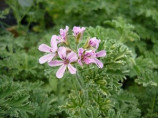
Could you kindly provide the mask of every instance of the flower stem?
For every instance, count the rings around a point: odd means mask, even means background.
[[[84,82],[83,81],[81,77],[79,77],[78,71],[76,74],[76,78],[77,82],[80,87],[81,91],[83,92],[84,98],[87,102],[88,100],[88,91],[85,90]]]
[[[77,82],[81,89],[82,90],[84,90],[82,82],[81,82],[77,71],[76,73],[76,78]]]

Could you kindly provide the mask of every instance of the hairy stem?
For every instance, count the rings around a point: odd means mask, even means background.
[[[81,89],[82,90],[84,91],[83,83],[81,81],[79,77],[78,72],[76,74],[76,78],[77,82]]]
[[[79,75],[77,71],[76,76],[76,78],[77,82],[80,87],[81,91],[83,92],[84,98],[87,102],[88,100],[88,91],[85,90],[85,86],[83,81],[81,77]]]

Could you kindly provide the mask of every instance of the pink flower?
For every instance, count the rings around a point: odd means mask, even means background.
[[[95,62],[93,63],[98,64],[96,65],[100,68],[103,68],[103,63],[99,60],[96,58],[101,57],[105,57],[106,55],[106,51],[104,50],[100,51],[96,53],[95,54],[94,60]]]
[[[94,47],[92,48],[98,49],[100,41],[101,40],[96,39],[96,37],[92,38],[89,40],[89,46]]]
[[[67,43],[68,32],[69,28],[67,25],[65,29],[60,29],[61,42],[63,42]]]
[[[105,50],[100,51],[96,53],[92,50],[85,51],[83,48],[79,48],[78,51],[78,55],[79,57],[78,62],[82,67],[83,63],[88,64],[95,63],[99,68],[103,68],[103,63],[99,60],[96,58],[101,57],[107,56],[106,55],[106,54]]]
[[[82,67],[83,63],[88,64],[93,63],[94,60],[92,59],[94,58],[90,58],[95,54],[94,51],[90,50],[89,51],[85,51],[83,48],[79,48],[78,51],[78,55],[79,57],[78,62]]]
[[[60,66],[60,67],[57,72],[56,74],[57,78],[62,78],[64,74],[67,67],[68,67],[69,72],[72,74],[76,74],[76,70],[77,72],[76,68],[73,67],[71,63],[77,61],[78,58],[76,53],[72,51],[70,53],[66,54],[66,48],[65,47],[61,47],[58,49],[58,53],[59,57],[63,60],[55,60],[48,63],[50,67],[51,66]]]
[[[84,32],[86,28],[84,27],[80,27],[82,28],[74,26],[72,32],[73,30],[73,35],[76,37],[77,41],[81,40],[83,35],[83,31]]]
[[[51,47],[49,47],[49,46],[45,44],[41,44],[38,49],[42,52],[44,52],[49,53],[43,56],[39,59],[39,63],[42,64],[46,62],[50,62],[56,55],[57,47],[57,41],[56,40],[58,36],[54,35],[53,35],[51,39],[51,43],[50,41]]]

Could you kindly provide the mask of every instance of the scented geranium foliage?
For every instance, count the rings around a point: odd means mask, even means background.
[[[105,57],[106,56],[106,52],[105,50],[97,51],[98,48],[100,43],[100,39],[95,38],[97,37],[88,38],[85,42],[83,46],[81,44],[80,46],[80,41],[83,40],[84,32],[86,29],[85,27],[78,27],[74,26],[72,32],[73,30],[73,39],[72,37],[69,41],[69,36],[68,31],[69,33],[69,28],[67,25],[65,29],[60,29],[60,35],[53,35],[51,39],[50,44],[52,46],[45,45],[47,44],[42,44],[39,46],[39,50],[46,53],[46,54],[39,59],[39,63],[42,64],[47,62],[49,66],[53,67],[56,66],[60,66],[57,72],[56,71],[56,76],[57,78],[61,78],[63,77],[66,70],[68,69],[68,71],[72,74],[76,74],[78,70],[75,67],[75,65],[80,64],[78,65],[83,66],[83,64],[89,65],[90,64],[96,64],[99,68],[103,68],[103,63],[97,58],[101,57]],[[74,50],[69,42],[75,42],[76,47]]]

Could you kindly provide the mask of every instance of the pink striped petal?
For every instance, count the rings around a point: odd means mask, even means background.
[[[60,47],[58,50],[58,54],[61,59],[65,59],[66,57],[66,48],[64,47]]]
[[[95,60],[95,65],[96,63],[99,68],[103,68],[103,63],[99,60],[97,58],[93,59]]]
[[[49,62],[54,58],[55,54],[48,54],[43,56],[39,59],[39,63],[42,64],[46,62]]]
[[[58,70],[56,74],[57,79],[58,78],[62,78],[65,72],[67,66],[64,64],[58,69]]]
[[[78,27],[74,26],[72,32],[73,30],[73,35],[76,36],[80,33],[83,34],[83,33],[86,28],[84,27]]]
[[[87,51],[86,51],[84,56],[88,57],[87,56],[89,57],[92,56],[95,56],[95,52],[93,50],[89,50]]]
[[[79,48],[78,51],[78,55],[80,58],[83,54],[84,50],[83,48]]]
[[[43,52],[51,52],[52,48],[51,50],[51,46],[50,48],[49,46],[45,44],[41,44],[38,49]]]
[[[57,42],[58,36],[54,35],[53,35],[51,39],[51,43],[52,51],[55,52],[57,51]]]
[[[72,62],[77,61],[78,58],[76,53],[72,51],[67,55],[67,59],[70,61],[68,62]]]
[[[69,27],[67,25],[65,29],[60,29],[60,35],[65,42],[66,40],[66,38],[68,33]]]
[[[77,72],[76,68],[75,68],[70,64],[68,64],[68,68],[70,73],[72,74],[76,74],[76,70]]]
[[[100,41],[100,40],[95,37],[94,37],[90,39],[89,44],[91,46],[97,49],[98,49]]]
[[[92,58],[85,57],[84,60],[85,64],[95,63],[94,59]]]
[[[80,64],[80,66],[83,66],[83,64],[81,60],[82,59],[78,59],[78,64]]]
[[[62,37],[60,36],[58,36],[57,40],[57,44],[59,44],[63,42]]]
[[[100,51],[96,53],[96,57],[102,57],[106,56],[106,52],[107,51],[104,50]]]
[[[61,61],[56,60],[52,61],[51,61],[47,64],[50,66],[59,66],[63,64],[65,62]]]

